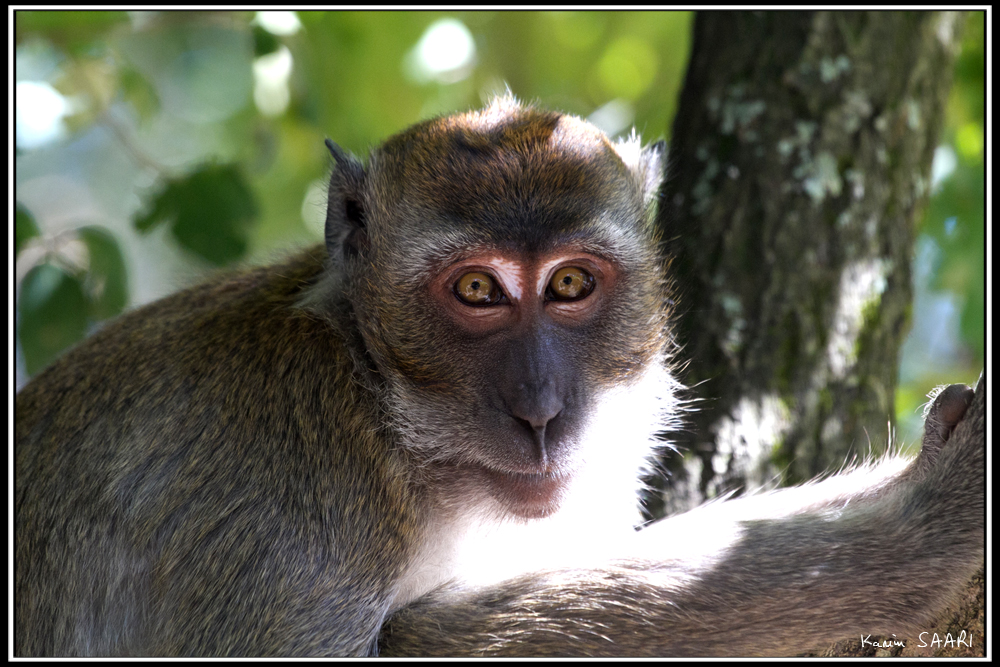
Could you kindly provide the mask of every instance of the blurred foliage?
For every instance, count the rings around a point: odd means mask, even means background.
[[[136,228],[144,232],[167,220],[175,237],[181,245],[214,264],[223,265],[237,260],[245,255],[248,245],[248,237],[257,218],[257,207],[254,196],[247,184],[240,168],[235,164],[222,165],[201,165],[185,176],[166,180],[162,191],[152,199],[151,210],[135,219]]]
[[[88,305],[83,291],[82,282],[57,265],[50,263],[42,263],[32,268],[21,282],[18,304],[19,317],[18,336],[29,372],[43,368],[49,363],[65,348],[80,340],[86,334]]]
[[[80,340],[86,333],[89,325],[119,314],[127,304],[128,284],[124,260],[115,238],[106,230],[96,226],[84,226],[51,238],[41,236],[31,214],[18,205],[15,217],[15,247],[19,257],[25,259],[17,268],[27,270],[20,278],[20,290],[18,302],[18,338],[27,369],[31,372],[42,369],[67,347]]]
[[[266,261],[280,251],[321,241],[329,158],[322,141],[325,137],[358,154],[421,118],[481,105],[491,95],[509,88],[517,97],[587,117],[614,136],[635,127],[647,141],[667,137],[689,55],[690,12],[472,12],[20,11],[15,14],[17,129],[15,248],[17,255],[19,384],[104,319],[194,281],[215,265]],[[981,13],[968,20],[944,137],[957,162],[933,199],[922,228],[922,241],[933,249],[924,292],[950,294],[961,301],[957,365],[964,371],[982,366],[984,330],[984,21]],[[908,371],[904,353],[899,414],[913,414],[932,378],[957,379],[953,369],[935,367],[934,373]],[[919,355],[913,369],[926,367]]]
[[[950,122],[947,128],[947,141],[957,155],[957,165],[954,173],[945,181],[939,194],[932,199],[925,220],[923,231],[936,241],[943,249],[941,266],[934,273],[934,288],[947,290],[965,297],[961,318],[962,337],[973,349],[980,364],[985,354],[985,181],[984,147],[985,143],[985,55],[984,50],[985,14],[979,13],[968,23],[961,53],[956,68],[956,78],[949,105]]]
[[[15,211],[15,256],[19,255],[22,248],[28,240],[39,235],[39,231],[31,214],[21,205],[17,203]]]
[[[955,169],[941,180],[931,197],[919,229],[915,262],[915,295],[913,330],[902,351],[899,388],[896,399],[897,427],[905,441],[916,442],[922,427],[922,411],[928,390],[938,385],[960,381],[974,384],[985,364],[986,324],[985,113],[985,12],[974,12],[967,15],[959,57],[957,61],[938,161]]]
[[[124,260],[115,238],[106,230],[95,226],[78,228],[77,232],[87,249],[87,266],[77,274],[82,280],[90,320],[97,321],[115,316],[125,308],[128,299],[127,278]]]

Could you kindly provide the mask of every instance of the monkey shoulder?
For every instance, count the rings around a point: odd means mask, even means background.
[[[365,451],[381,441],[365,435],[381,415],[348,376],[357,372],[343,337],[331,322],[298,306],[304,289],[320,277],[324,252],[313,248],[280,264],[241,272],[185,290],[138,309],[109,323],[33,379],[16,397],[18,464],[47,449],[46,465],[66,464],[76,469],[113,470],[132,465],[136,459],[191,460],[202,470],[254,461],[253,470],[277,483],[295,457],[302,457],[301,466],[325,464],[339,470],[363,459],[377,460],[383,452]],[[123,465],[108,466],[108,458]]]
[[[267,372],[269,365],[289,361],[293,354],[273,354],[291,337],[299,337],[306,346],[319,337],[335,358],[339,347],[330,326],[295,309],[295,300],[302,288],[315,280],[322,268],[318,250],[311,250],[280,264],[217,277],[134,310],[107,323],[36,376],[15,397],[19,426],[32,428],[35,421],[50,420],[61,407],[73,411],[82,406],[105,415],[119,411],[134,411],[135,402],[148,402],[150,408],[168,409],[182,399],[197,396],[200,387],[216,389],[214,381],[234,372]]]

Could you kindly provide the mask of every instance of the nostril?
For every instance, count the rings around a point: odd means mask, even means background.
[[[535,431],[535,426],[529,421],[519,417],[513,416],[514,420],[527,432],[531,433]]]

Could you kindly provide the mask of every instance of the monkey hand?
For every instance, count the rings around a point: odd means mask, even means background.
[[[973,400],[975,392],[965,384],[954,384],[936,389],[929,397],[930,401],[924,413],[925,431],[919,455],[912,465],[910,474],[916,479],[922,479],[937,461],[942,450],[967,412]]]
[[[953,527],[956,540],[961,536],[982,547],[984,537],[986,449],[985,410],[987,380],[985,372],[980,378],[975,391],[967,386],[958,384],[948,386],[931,394],[932,402],[925,412],[925,432],[920,453],[905,475],[915,488],[914,496],[930,504],[937,503],[937,510]]]

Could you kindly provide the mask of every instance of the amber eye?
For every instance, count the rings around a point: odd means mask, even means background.
[[[481,306],[495,304],[501,300],[503,294],[492,277],[487,274],[479,272],[471,272],[461,276],[454,285],[454,292],[459,299],[470,305]]]
[[[549,290],[552,298],[556,300],[569,301],[581,299],[589,295],[593,290],[595,283],[594,277],[586,271],[577,267],[565,267],[556,271],[549,284]]]

